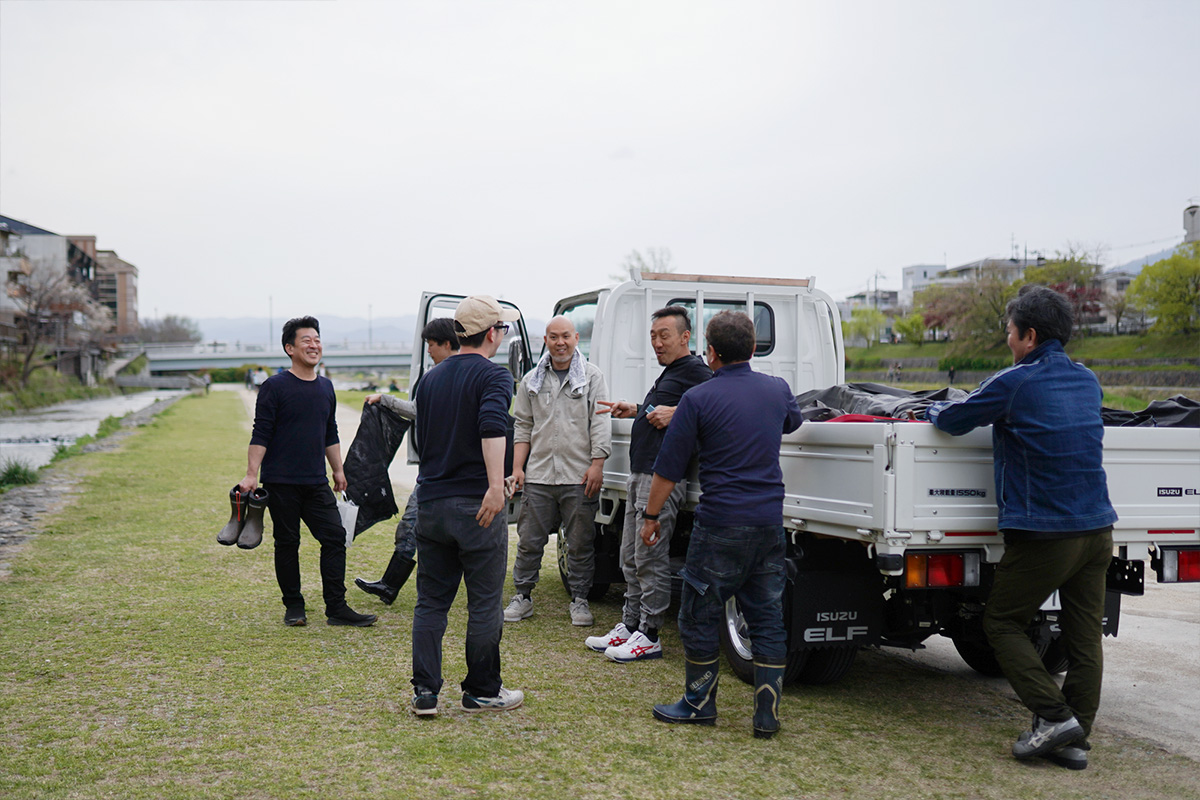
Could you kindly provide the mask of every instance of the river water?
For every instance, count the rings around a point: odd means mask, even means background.
[[[119,396],[89,400],[65,402],[19,415],[0,417],[0,466],[11,460],[17,460],[32,468],[37,468],[49,463],[58,446],[68,446],[82,436],[95,434],[101,421],[110,416],[121,417],[149,406],[158,400],[188,393],[176,390],[154,390]]]

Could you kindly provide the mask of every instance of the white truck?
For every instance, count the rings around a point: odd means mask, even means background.
[[[842,678],[862,646],[893,646],[916,649],[934,633],[950,637],[969,666],[988,675],[1000,672],[981,629],[982,613],[1004,542],[997,531],[990,428],[953,438],[922,422],[810,422],[783,438],[780,455],[785,487],[784,516],[788,539],[788,582],[784,600],[789,656],[785,680],[824,684]],[[703,352],[705,323],[717,312],[729,309],[751,312],[757,333],[753,369],[785,378],[797,394],[844,382],[844,352],[836,304],[809,279],[776,279],[644,273],[625,283],[560,300],[552,312],[570,317],[580,335],[580,349],[607,377],[610,398],[639,403],[661,370],[647,336],[651,312],[671,304],[692,310],[694,351]],[[1117,634],[1121,594],[1141,595],[1148,559],[1161,583],[1200,581],[1200,428],[1109,428],[1105,430],[1104,457],[1111,499],[1121,520],[1114,527],[1114,557],[1109,572],[1105,632]],[[607,461],[596,530],[597,557],[594,599],[622,580],[618,555],[623,520],[631,420],[613,420],[613,453]],[[743,679],[752,680],[750,650],[735,600],[728,602],[721,641],[732,669]],[[1066,669],[1065,655],[1058,643],[1056,596],[1049,597],[1029,632],[1053,672]],[[534,362],[523,320],[506,352],[510,369],[517,380]],[[460,296],[425,293],[418,317],[418,330],[432,317],[451,314]],[[693,517],[685,509],[670,543],[673,571],[682,566]],[[431,365],[416,341],[411,381]],[[565,538],[559,537],[559,568],[566,582]],[[688,509],[694,508],[701,488],[689,480]]]

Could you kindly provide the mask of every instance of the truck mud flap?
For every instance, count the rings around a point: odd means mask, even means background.
[[[1109,592],[1116,592],[1132,596],[1142,596],[1144,592],[1144,586],[1145,562],[1140,560],[1130,560],[1114,557],[1109,565],[1106,578],[1106,587]]]
[[[859,646],[880,643],[883,630],[883,597],[879,576],[875,574],[800,570],[789,583],[790,602],[785,610],[789,636],[789,651],[852,645]]]

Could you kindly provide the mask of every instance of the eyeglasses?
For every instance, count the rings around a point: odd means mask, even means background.
[[[506,334],[510,330],[510,326],[506,323],[501,322],[494,325],[493,329],[500,331],[502,334]]]

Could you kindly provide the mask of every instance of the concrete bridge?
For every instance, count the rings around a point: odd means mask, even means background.
[[[268,348],[256,345],[228,345],[219,343],[197,344],[153,344],[144,346],[144,351],[149,361],[148,370],[153,375],[178,372],[195,372],[207,369],[260,365],[267,369],[284,368],[290,365],[290,361],[280,348]],[[372,370],[377,369],[394,371],[408,369],[411,363],[411,348],[407,345],[381,345],[369,346],[365,343],[351,343],[333,344],[325,343],[323,361],[329,370]]]

